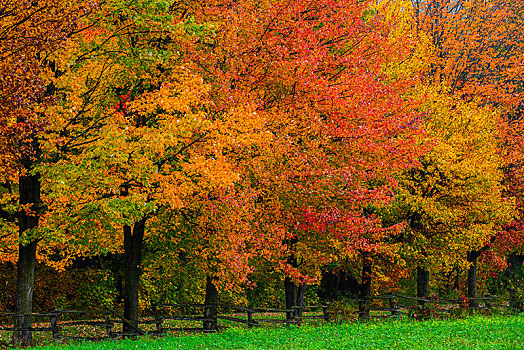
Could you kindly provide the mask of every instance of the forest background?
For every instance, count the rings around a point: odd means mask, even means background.
[[[352,295],[367,296],[387,291],[416,291],[418,296],[500,294],[521,298],[523,292],[522,161],[522,118],[524,2],[501,0],[358,1],[354,0],[216,0],[204,1],[130,0],[70,1],[50,0],[0,1],[0,262],[0,309],[23,313],[55,307],[92,308],[103,306],[122,307],[126,318],[136,321],[140,309],[152,302],[207,302],[219,299],[248,305],[292,307],[306,298],[309,303]],[[31,332],[20,331],[14,336],[20,344],[31,342]],[[17,317],[18,326],[30,326],[31,317]]]

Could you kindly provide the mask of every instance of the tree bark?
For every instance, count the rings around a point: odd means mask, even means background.
[[[212,320],[208,321],[204,321],[203,325],[204,330],[217,330],[217,316],[218,312],[217,308],[218,300],[218,291],[215,285],[214,285],[211,277],[207,275],[206,280],[206,286],[205,303],[206,307],[204,309],[204,318]]]
[[[359,295],[359,320],[367,320],[369,317],[369,299],[371,295],[371,284],[372,280],[371,276],[372,272],[372,265],[373,261],[372,257],[365,253],[363,257],[362,276],[362,281],[360,286]]]
[[[26,315],[32,313],[32,304],[34,288],[34,273],[36,261],[36,255],[37,241],[33,241],[26,245],[19,245],[19,259],[17,265],[18,270],[16,296],[16,314],[21,315],[16,318],[15,327],[25,329],[25,330],[16,331],[14,334],[14,342],[16,346],[22,346],[20,347],[30,346],[32,342],[32,331],[26,330],[32,326],[32,319],[30,315]]]
[[[284,281],[284,285],[286,302],[286,309],[294,309],[297,305],[296,306],[297,297],[297,288],[295,284],[290,277],[286,277]],[[288,312],[286,315],[287,320],[290,320],[294,318],[294,312]]]
[[[19,315],[15,321],[15,327],[24,329],[26,330],[14,331],[13,341],[16,346],[29,346],[32,342],[32,332],[26,329],[31,328],[32,322],[31,316],[26,314],[32,314],[32,303],[34,288],[34,273],[36,262],[36,253],[38,238],[29,236],[29,243],[23,244],[19,244],[19,256],[17,264],[17,280],[15,312]],[[22,209],[19,213],[19,236],[23,238],[27,231],[38,227],[39,214],[40,208],[40,178],[38,174],[33,175],[27,175],[19,177],[19,192],[21,205],[30,205],[31,213]],[[30,157],[26,156],[23,162],[25,168],[28,172],[32,166]]]
[[[137,327],[138,315],[139,287],[140,271],[140,267],[141,260],[146,218],[144,217],[133,225],[133,228],[127,225],[124,226],[124,299],[124,317],[130,321],[133,326]],[[135,328],[125,323],[124,322],[123,328],[124,332],[136,332]]]
[[[428,270],[423,268],[423,267],[418,266],[417,269],[417,297],[420,298],[428,298],[429,296],[429,272]],[[425,305],[425,301],[419,301],[419,305],[423,306]]]
[[[521,269],[524,262],[524,255],[516,253],[511,253],[508,258],[508,264],[509,278],[510,282],[518,277],[516,276],[519,269]],[[508,291],[510,295],[510,305],[515,309],[521,311],[524,309],[522,301],[519,300],[519,296],[517,290],[511,286],[511,282],[509,288],[508,286]]]
[[[286,309],[294,311],[286,313],[286,318],[288,321],[292,320],[296,316],[297,296],[297,287],[293,280],[290,277],[286,276],[284,281],[284,285],[286,305]],[[291,253],[286,262],[293,267],[295,268],[299,267],[297,261],[293,253]],[[293,248],[297,242],[297,237],[285,241],[289,251],[293,252]]]
[[[298,308],[296,309],[296,313],[298,317],[302,317],[303,315],[303,309],[305,300],[305,296],[307,285],[304,281],[298,286],[297,290],[297,294],[296,305]]]
[[[466,280],[467,288],[467,296],[469,300],[469,306],[475,308],[479,307],[479,301],[475,298],[478,298],[477,281],[477,260],[481,253],[480,251],[471,251],[467,253],[467,261],[472,264],[468,269],[467,282]]]

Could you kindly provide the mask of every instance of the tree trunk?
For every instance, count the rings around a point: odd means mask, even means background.
[[[294,311],[286,312],[286,318],[288,321],[293,320],[296,315],[297,297],[297,287],[293,280],[286,275],[284,282],[285,295],[286,305],[286,309]],[[299,267],[297,261],[293,253],[291,253],[286,262],[293,267],[295,268]],[[289,251],[292,252],[294,247],[297,242],[297,237],[285,241]]]
[[[286,300],[286,309],[291,309],[295,310],[297,298],[297,288],[294,282],[288,277],[286,277],[284,281],[285,294]],[[287,312],[286,316],[287,320],[289,320],[293,319],[295,315],[294,312]]]
[[[508,264],[509,276],[510,284],[508,288],[508,291],[510,295],[510,305],[515,309],[521,311],[524,309],[522,301],[520,301],[520,297],[516,289],[512,285],[518,277],[517,274],[519,269],[521,269],[524,262],[524,255],[516,253],[511,253],[508,258]]]
[[[419,266],[417,268],[417,297],[420,298],[426,298],[426,300],[429,296],[429,271]],[[419,301],[419,305],[424,306],[426,302],[422,301]]]
[[[307,286],[308,285],[304,282],[303,281],[297,289],[297,293],[296,306],[298,307],[296,310],[296,314],[299,318],[303,316],[303,310],[305,299],[305,295]]]
[[[217,330],[217,316],[218,312],[217,308],[218,300],[218,291],[215,285],[214,285],[211,277],[207,275],[206,280],[206,291],[205,298],[204,319],[210,319],[210,321],[204,321],[203,325],[204,330]]]
[[[34,287],[34,273],[36,261],[36,255],[37,241],[33,241],[26,245],[19,245],[19,259],[17,265],[18,271],[16,295],[16,314],[21,315],[16,318],[15,327],[25,329],[25,330],[16,331],[14,334],[14,345],[23,347],[31,345],[32,341],[32,332],[26,329],[31,328],[32,322],[31,316],[23,314],[32,314],[32,303]]]
[[[359,320],[367,320],[369,317],[369,299],[371,295],[371,286],[372,278],[371,280],[372,269],[372,265],[373,261],[372,257],[365,253],[363,257],[362,276],[362,281],[360,286],[359,295]]]
[[[515,253],[511,253],[509,257],[508,258],[508,264],[510,269],[515,270],[521,267],[523,267],[522,266],[524,262],[524,255],[522,254]]]
[[[467,296],[469,300],[469,306],[476,309],[479,305],[478,297],[477,288],[477,260],[481,253],[480,251],[472,251],[467,253],[467,261],[471,264],[468,270],[467,281]]]
[[[127,225],[124,226],[124,281],[124,317],[130,321],[133,326],[137,327],[138,315],[140,266],[141,260],[146,218],[144,217],[133,225],[133,229]],[[128,324],[124,323],[123,328],[124,332],[136,332],[135,328]]]
[[[19,256],[17,264],[17,268],[18,272],[17,279],[16,300],[15,313],[21,315],[15,319],[15,327],[25,329],[14,332],[13,341],[16,346],[27,346],[31,345],[32,339],[32,332],[26,329],[31,328],[32,322],[31,318],[28,314],[32,313],[32,302],[34,287],[34,273],[36,262],[36,252],[38,241],[36,237],[30,235],[28,244],[19,244]],[[31,213],[23,209],[19,213],[19,234],[21,238],[27,233],[26,231],[36,228],[38,225],[40,206],[40,176],[38,174],[34,175],[21,176],[19,179],[19,186],[20,204],[25,205],[30,204]],[[28,172],[31,168],[31,160],[27,156],[23,163]]]

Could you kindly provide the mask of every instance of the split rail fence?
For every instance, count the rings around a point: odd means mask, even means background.
[[[389,294],[361,299],[353,299],[326,305],[315,305],[296,307],[288,309],[252,308],[234,305],[178,304],[152,304],[147,314],[136,322],[128,320],[112,309],[84,311],[64,310],[51,310],[46,313],[39,313],[19,315],[14,313],[0,313],[0,340],[0,344],[6,345],[6,333],[25,331],[44,333],[37,338],[57,341],[64,340],[85,340],[96,341],[138,336],[147,334],[157,336],[178,332],[215,332],[234,325],[244,325],[249,328],[272,324],[279,326],[299,325],[308,322],[327,322],[353,319],[358,320],[397,318],[403,317],[420,319],[451,314],[456,310],[469,310],[469,301],[476,300],[475,310],[490,310],[522,305],[522,301],[511,300],[507,298],[494,296],[472,299],[452,299],[420,298],[395,294]],[[15,320],[22,316],[31,316],[34,327],[28,328],[17,327]]]

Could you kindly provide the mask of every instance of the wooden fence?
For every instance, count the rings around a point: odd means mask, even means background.
[[[463,298],[453,299],[433,297],[427,298],[414,297],[397,294],[388,294],[386,295],[376,296],[364,299],[355,299],[351,301],[358,304],[358,319],[363,320],[375,318],[397,318],[403,315],[415,319],[423,319],[441,317],[465,310],[472,311],[503,309],[511,308],[511,301],[519,301],[508,298],[496,296],[491,296],[475,298]],[[470,307],[470,301],[475,301],[477,305]],[[383,313],[373,315],[371,311]],[[516,310],[520,312],[524,310]]]
[[[69,340],[87,340],[96,341],[129,336],[144,335],[145,333],[132,322],[119,315],[118,313],[108,308],[103,310],[80,311],[76,310],[51,310],[46,313],[18,314],[12,313],[0,313],[0,318],[5,319],[13,319],[10,324],[7,322],[0,326],[0,331],[10,331],[15,332],[19,331],[46,332],[51,334],[53,340],[58,340],[62,339]],[[99,329],[96,336],[78,336],[63,332],[63,330],[82,326],[88,326]],[[17,327],[14,320],[21,316],[30,316],[34,324],[39,325],[28,328]],[[126,324],[134,331],[131,332],[123,332],[123,327],[117,328],[116,326]],[[44,326],[41,324],[49,324]]]
[[[169,331],[208,331],[212,332],[226,327],[220,324],[218,320],[227,321],[231,324],[243,324],[250,328],[267,324],[275,324],[288,326],[292,324],[298,324],[303,320],[311,320],[316,319],[327,321],[328,315],[328,305],[298,307],[290,309],[258,308],[250,308],[241,306],[225,304],[212,305],[198,304],[152,304],[152,311],[156,326],[155,334],[160,334]],[[205,309],[215,308],[221,311],[217,313],[216,317],[210,318],[195,316],[173,316],[164,310],[181,309],[189,309],[202,309],[204,315],[212,314]],[[171,328],[163,326],[165,320],[202,321],[202,327],[194,328]],[[323,310],[322,315],[312,315],[298,316],[298,310],[302,310],[302,314],[319,309]],[[268,315],[276,315],[270,318]],[[192,310],[193,315],[196,310]]]
[[[396,294],[389,294],[362,299],[352,299],[327,305],[312,305],[287,309],[253,308],[234,305],[178,304],[152,304],[150,310],[136,322],[128,320],[112,309],[84,311],[66,310],[51,310],[46,313],[36,313],[24,316],[31,316],[35,326],[25,329],[15,327],[15,319],[21,316],[14,313],[0,313],[0,335],[10,332],[23,331],[43,332],[54,341],[66,340],[88,340],[95,341],[138,336],[146,334],[159,336],[175,332],[214,332],[236,324],[250,328],[270,324],[281,326],[299,325],[305,322],[315,321],[324,322],[355,319],[364,320],[406,317],[420,319],[450,314],[457,310],[468,310],[470,299],[454,299],[420,298]],[[476,298],[477,303],[476,310],[488,310],[510,307],[511,299],[495,296]],[[176,321],[188,321],[199,326],[189,327],[177,326]],[[340,317],[348,309],[353,317]],[[124,333],[124,328],[131,329]],[[84,334],[89,326],[88,334]],[[345,310],[340,309],[341,304]]]

